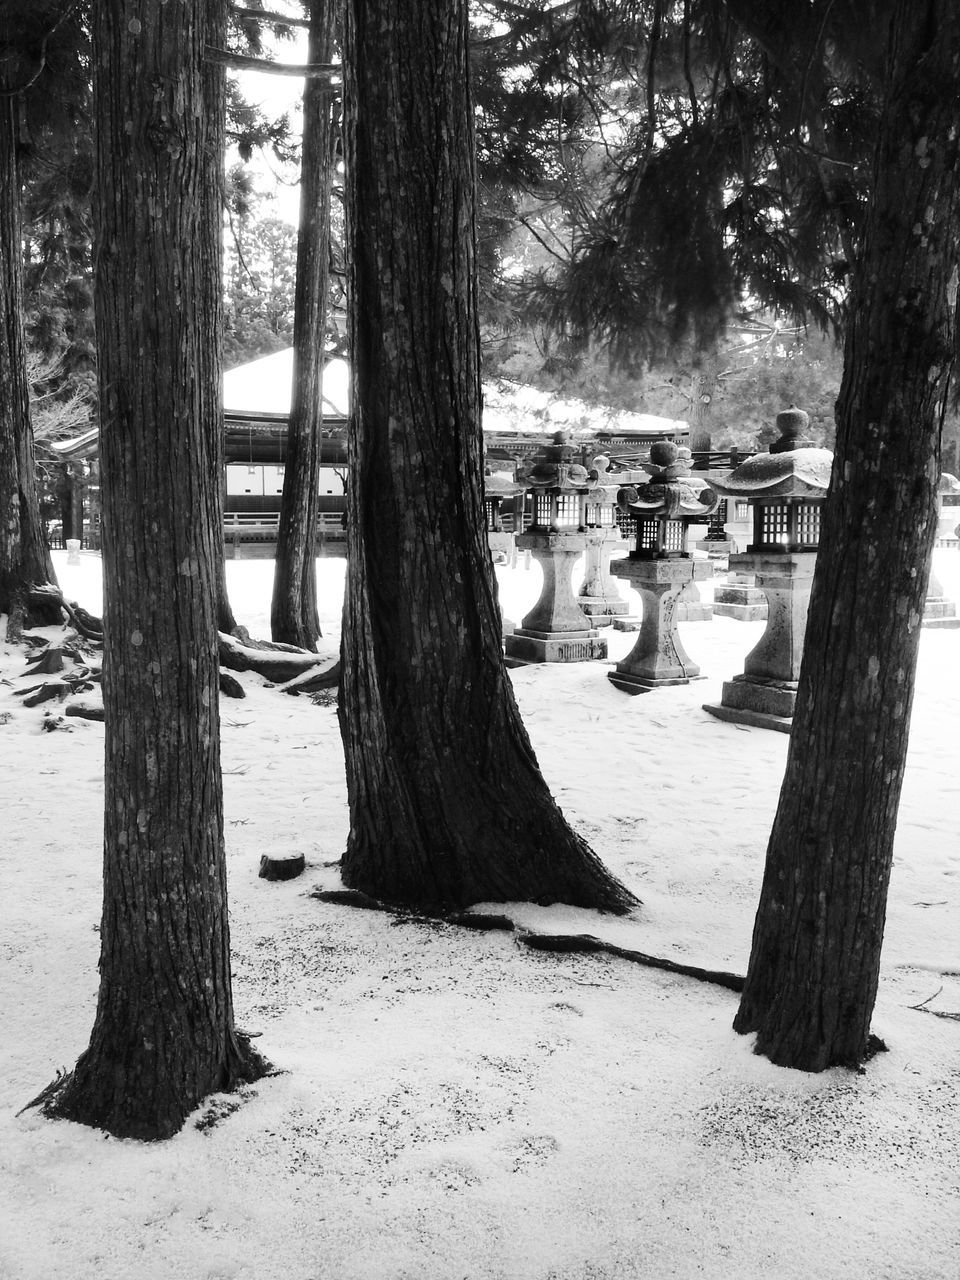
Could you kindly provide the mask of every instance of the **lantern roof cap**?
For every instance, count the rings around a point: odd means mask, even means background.
[[[609,459],[603,455],[598,455],[589,469],[576,459],[577,447],[566,432],[559,431],[554,434],[552,443],[542,447],[536,456],[527,462],[519,464],[516,470],[516,478],[523,488],[542,489],[564,492],[586,493],[597,489],[600,484],[601,476],[606,476]]]
[[[960,493],[960,479],[950,473],[943,472],[940,477],[938,488],[939,494],[955,494]]]
[[[483,478],[483,489],[486,497],[511,497],[523,491],[524,486],[516,481],[512,475],[504,471],[496,472],[487,470]]]
[[[619,506],[634,515],[650,515],[673,519],[698,520],[708,515],[717,507],[718,500],[713,485],[699,479],[684,478],[662,481],[653,478],[645,484],[624,486],[619,492]]]
[[[711,477],[711,484],[722,497],[762,498],[782,497],[805,498],[825,498],[830,480],[833,458],[831,451],[821,448],[799,448],[778,453],[758,454],[748,459],[727,476],[721,479]]]

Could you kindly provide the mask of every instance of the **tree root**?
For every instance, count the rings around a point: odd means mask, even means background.
[[[919,1003],[908,1007],[912,1010],[922,1012],[944,1019],[960,1021],[960,1012],[935,1010],[927,1007],[931,1001],[937,998],[941,993],[943,989],[942,985],[937,991]]]
[[[89,613],[75,602],[68,602],[59,589],[51,584],[45,584],[31,588],[28,598],[31,604],[38,607],[58,605],[81,636],[88,640],[99,643],[103,642],[103,624],[101,619]]]
[[[319,668],[325,668],[332,659],[304,650],[299,650],[286,646],[281,647],[243,644],[234,636],[219,632],[219,658],[221,666],[233,671],[253,671],[273,683],[283,685],[309,674],[320,676]],[[290,692],[299,692],[302,685],[295,689]]]
[[[744,989],[745,976],[730,972],[713,970],[687,964],[625,948],[588,934],[554,935],[537,933],[519,927],[505,915],[466,911],[446,915],[440,914],[421,917],[476,930],[512,932],[518,944],[533,950],[583,954],[596,953],[606,954],[646,967],[654,968],[713,984],[738,993]],[[348,889],[323,890],[317,889],[308,895],[318,900],[370,910],[379,910],[402,919],[415,920],[422,918],[415,913],[387,904],[359,891]]]

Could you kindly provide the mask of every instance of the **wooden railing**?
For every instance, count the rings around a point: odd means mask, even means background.
[[[250,512],[248,513],[224,513],[224,537],[229,542],[276,542],[279,520],[278,512]],[[328,541],[345,540],[346,532],[343,526],[341,513],[319,513],[317,521],[317,531],[322,540]]]

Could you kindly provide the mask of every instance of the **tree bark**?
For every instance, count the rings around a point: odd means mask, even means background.
[[[14,91],[16,59],[0,57],[0,613],[7,616],[6,636],[10,640],[18,640],[25,626],[51,624],[60,621],[59,606],[51,612],[46,605],[29,603],[30,588],[57,582],[42,526],[36,480],[23,329],[23,261],[17,131],[20,103]]]
[[[937,521],[940,420],[956,343],[955,318],[960,210],[960,11],[953,0],[899,0],[891,23],[885,93],[866,239],[855,287],[837,415],[837,445],[811,601],[794,723],[779,807],[771,833],[746,985],[734,1026],[740,1032],[757,1031],[756,1050],[779,1064],[816,1072],[833,1065],[855,1066],[868,1057],[896,820],[906,755],[917,652],[930,557]]]
[[[262,1073],[262,1063],[235,1030],[232,1005],[220,769],[215,579],[220,385],[220,233],[223,95],[204,79],[223,75],[202,55],[207,42],[220,38],[224,0],[103,0],[94,12],[97,143],[96,303],[99,358],[103,503],[105,776],[104,887],[98,1008],[89,1046],[53,1100],[51,1111],[123,1136],[154,1140],[173,1134],[205,1095]]]
[[[349,429],[348,580],[344,618],[340,715],[344,739],[351,828],[342,866],[345,883],[384,901],[444,911],[481,900],[563,901],[622,912],[635,901],[566,823],[545,785],[517,709],[503,661],[496,586],[484,530],[479,345],[477,318],[473,130],[468,85],[466,0],[400,0],[388,6],[369,0],[347,0],[345,24],[345,123],[353,397]]]
[[[334,160],[333,147],[332,100],[321,81],[307,79],[304,90],[300,209],[294,313],[294,341],[293,384],[279,522],[271,617],[272,639],[314,651],[321,633],[317,608],[316,579],[316,552],[321,429],[323,417],[320,400],[324,361],[324,340],[329,267],[330,201]],[[332,0],[310,0],[309,61],[329,61],[333,48],[336,7]]]

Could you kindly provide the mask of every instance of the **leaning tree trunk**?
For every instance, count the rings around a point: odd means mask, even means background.
[[[429,909],[453,908],[483,899],[558,901],[623,911],[633,900],[567,825],[545,786],[516,707],[503,662],[496,586],[484,531],[472,118],[468,89],[466,0],[400,0],[390,5],[347,0],[344,56],[353,396],[349,433],[348,589],[345,606],[340,714],[344,739],[351,827],[343,865],[344,881],[379,898]]]
[[[21,195],[17,159],[17,125],[19,100],[14,91],[15,74],[6,60],[0,60],[0,614],[7,614],[6,638],[17,640],[26,625],[57,623],[61,617],[59,605],[49,599],[44,603],[31,602],[30,589],[45,583],[57,584],[51,559],[43,534],[36,481],[23,330],[23,272],[20,199]]]
[[[734,1027],[757,1032],[756,1049],[778,1064],[816,1071],[835,1065],[855,1066],[868,1056],[896,819],[905,762],[917,650],[937,511],[940,417],[956,343],[955,316],[960,208],[960,13],[954,0],[899,0],[891,27],[886,88],[865,246],[856,284],[837,419],[837,446],[810,609],[796,712],[780,801],[770,840],[747,980]]]
[[[321,405],[330,231],[330,198],[334,160],[330,86],[321,80],[306,78],[304,91],[299,226],[294,313],[294,352],[291,412],[287,433],[283,490],[281,501],[271,615],[272,640],[315,650],[320,633],[316,588],[316,541],[322,413]],[[333,48],[336,7],[332,0],[309,0],[310,28],[308,61],[313,64],[330,62]]]
[[[105,597],[103,685],[106,722],[104,880],[99,1002],[90,1044],[53,1103],[53,1111],[123,1136],[151,1139],[173,1134],[205,1095],[257,1074],[262,1066],[235,1031],[232,1006],[220,770],[215,576],[220,382],[220,213],[222,93],[204,93],[204,80],[223,74],[203,56],[208,43],[222,48],[223,6],[216,0],[103,0],[95,8],[98,225],[96,295],[100,387]]]

